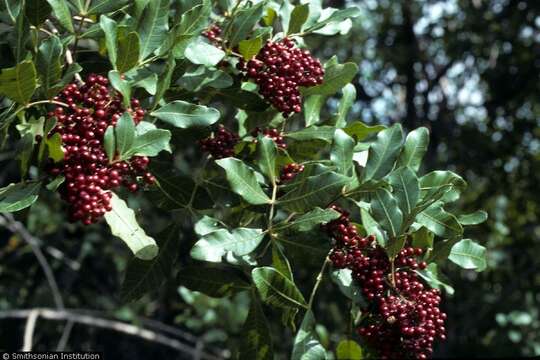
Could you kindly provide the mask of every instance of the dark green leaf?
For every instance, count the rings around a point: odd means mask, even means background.
[[[415,272],[421,276],[432,288],[440,289],[444,289],[448,295],[454,295],[454,289],[449,285],[445,283],[440,280],[436,263],[432,263],[424,270],[415,270]]]
[[[141,60],[145,59],[155,51],[162,44],[166,37],[169,28],[168,24],[169,8],[169,0],[152,0],[145,9],[141,18],[142,20],[138,29],[138,33],[141,41],[140,52],[140,56]]]
[[[117,56],[118,49],[117,48],[117,23],[113,20],[104,15],[100,15],[100,26],[104,33],[107,53],[111,64],[116,68]]]
[[[285,276],[272,267],[260,267],[252,270],[252,275],[253,281],[263,301],[273,306],[283,308],[288,308],[305,307],[306,303],[303,296],[294,283]]]
[[[106,130],[104,136],[104,146],[109,162],[111,162],[114,160],[116,152],[116,143],[114,131],[114,127],[113,126],[109,126]]]
[[[304,24],[308,18],[309,14],[309,4],[304,4],[302,5],[296,5],[293,10],[290,17],[288,29],[286,34],[291,34],[300,33]]]
[[[5,96],[18,103],[22,104],[26,104],[31,98],[37,85],[36,76],[36,70],[32,60],[27,60],[17,64],[14,68],[0,69],[0,95]]]
[[[362,224],[366,231],[367,235],[374,235],[376,238],[379,245],[386,248],[387,240],[385,234],[382,230],[379,224],[373,218],[365,208],[360,208],[361,214]]]
[[[401,148],[403,140],[403,131],[400,124],[396,124],[389,128],[381,131],[377,134],[377,138],[370,147],[368,158],[363,175],[363,180],[378,179],[383,177],[391,171]]]
[[[62,176],[58,176],[48,184],[47,183],[46,188],[50,191],[54,192],[64,183],[65,179],[66,178]]]
[[[293,263],[301,265],[319,266],[325,259],[330,249],[330,242],[328,237],[320,231],[312,231],[310,232],[304,232],[280,233],[278,239],[279,243],[283,245],[285,252],[290,258]]]
[[[428,148],[429,142],[429,131],[426,127],[421,127],[413,131],[408,134],[402,151],[399,157],[397,162],[397,166],[405,167],[407,166],[416,172],[418,171],[422,161],[423,157],[426,152]]]
[[[177,226],[170,226],[156,236],[157,246],[159,247],[159,251],[156,257],[149,261],[136,258],[131,259],[125,272],[125,277],[121,289],[121,297],[123,301],[128,302],[137,300],[146,294],[157,290],[170,275],[174,265],[179,255],[178,251],[180,230]]]
[[[394,238],[400,235],[400,230],[403,219],[403,215],[398,206],[396,198],[386,189],[380,189],[376,191],[373,201],[372,200],[371,207],[374,217],[388,233],[390,237]]]
[[[404,216],[406,217],[412,213],[418,201],[420,193],[419,181],[414,171],[408,167],[402,167],[390,173],[388,180],[393,189],[393,193]]]
[[[268,137],[264,136],[259,136],[258,140],[257,149],[257,162],[258,166],[262,173],[266,175],[273,183],[276,178],[276,163],[277,149],[274,141]]]
[[[320,114],[321,110],[327,99],[327,97],[322,95],[312,95],[307,97],[303,103],[304,109],[305,124],[306,128],[310,127],[312,125],[317,124],[320,120]]]
[[[251,298],[251,306],[246,320],[242,330],[242,335],[239,352],[239,360],[274,360],[271,332],[269,326],[269,322],[265,316],[259,300],[254,294]]]
[[[330,209],[323,209],[316,207],[316,208],[300,216],[292,222],[288,223],[289,224],[278,225],[274,228],[278,231],[285,229],[290,229],[295,231],[306,232],[318,228],[321,224],[326,223],[339,217],[341,215],[337,211]]]
[[[272,266],[278,271],[282,274],[285,275],[288,279],[293,280],[293,275],[291,267],[289,262],[282,249],[280,244],[273,242],[272,245]]]
[[[412,246],[414,247],[418,247],[424,249],[433,249],[434,234],[425,227],[423,225],[419,230],[415,231],[412,235]]]
[[[271,199],[266,195],[257,181],[254,171],[246,165],[240,160],[233,158],[224,158],[216,161],[216,164],[225,169],[228,181],[233,191],[239,195],[249,203],[255,205],[271,203]]]
[[[462,191],[463,191],[467,185],[463,178],[456,174],[450,171],[433,171],[420,178],[421,198],[424,202],[428,199],[432,199],[436,200],[440,198],[444,202],[456,201]]]
[[[331,161],[335,164],[339,173],[350,177],[353,164],[352,160],[353,158],[353,151],[355,143],[353,139],[340,129],[337,129],[334,134],[334,140],[331,151],[330,156]]]
[[[117,68],[120,73],[124,73],[136,66],[138,62],[140,49],[140,40],[138,34],[135,32],[130,32],[125,34],[121,31],[118,35],[118,53],[116,63]]]
[[[156,88],[151,108],[154,109],[158,106],[165,93],[169,89],[171,82],[171,80],[176,64],[173,54],[170,54],[167,61],[164,71],[159,78]]]
[[[212,108],[201,105],[197,105],[178,100],[167,104],[156,110],[151,113],[151,116],[154,116],[161,120],[179,128],[202,127],[211,125],[218,121],[220,114],[217,109]]]
[[[120,9],[128,3],[128,0],[93,0],[87,12],[88,15],[108,13]]]
[[[362,290],[355,281],[352,276],[352,270],[348,269],[339,269],[331,272],[331,277],[334,283],[337,284],[342,294],[357,304],[364,305],[366,304],[362,294]]]
[[[130,105],[131,97],[131,87],[130,83],[126,80],[122,78],[121,74],[117,70],[109,71],[108,75],[110,82],[114,89],[121,93],[123,102],[126,108],[130,108],[131,104]]]
[[[51,7],[46,0],[26,0],[25,9],[25,14],[29,21],[32,25],[37,26],[41,25],[49,15],[51,11]]]
[[[71,33],[74,33],[75,31],[73,26],[71,14],[66,0],[48,0],[48,2],[51,6],[53,10],[55,16],[59,23],[67,30]]]
[[[265,3],[264,1],[257,4],[246,9],[243,9],[237,12],[232,20],[231,29],[228,35],[229,46],[232,48],[239,44],[240,41],[246,38],[249,33],[253,28],[257,22],[261,19]]]
[[[131,116],[128,112],[125,112],[120,118],[117,123],[115,129],[116,149],[118,154],[121,156],[129,151],[133,145],[135,139],[136,131],[135,124]]]
[[[307,141],[316,139],[325,141],[329,143],[332,141],[335,132],[335,128],[331,126],[310,126],[295,132],[287,133],[286,136],[293,139],[300,141]]]
[[[343,129],[348,135],[354,138],[358,141],[362,141],[370,135],[379,132],[387,128],[383,125],[369,126],[359,121],[355,121]]]
[[[339,103],[338,110],[337,114],[334,116],[333,121],[336,127],[341,128],[345,127],[347,122],[347,115],[351,107],[356,99],[356,87],[352,84],[346,84],[342,89],[342,96]]]
[[[41,182],[27,182],[23,183],[11,184],[6,187],[0,189],[0,212],[15,212],[31,206],[37,199],[41,186]]]
[[[456,218],[451,214],[444,210],[441,202],[437,202],[416,216],[416,221],[423,225],[438,236],[446,238],[452,238],[463,234],[463,229]]]
[[[242,273],[230,268],[203,266],[196,264],[180,269],[178,276],[179,285],[184,286],[193,291],[198,291],[212,297],[222,297],[227,296],[236,291],[250,289],[250,284],[241,277]]]
[[[357,64],[352,63],[338,64],[336,63],[330,62],[325,65],[325,71],[323,83],[319,85],[307,88],[302,88],[301,92],[303,96],[314,95],[332,95],[352,81],[358,70]]]
[[[60,62],[63,48],[60,39],[56,36],[51,36],[43,41],[40,45],[36,61],[36,66],[40,76],[42,85],[46,92],[50,89],[49,88],[61,78],[61,64]]]

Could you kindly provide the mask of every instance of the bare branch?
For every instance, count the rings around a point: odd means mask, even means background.
[[[39,311],[34,309],[35,310],[31,310],[27,318],[24,335],[23,346],[22,351],[28,352],[32,350],[34,330],[35,330],[35,324],[36,324],[39,313]]]
[[[200,359],[213,360],[219,360],[224,358],[201,351],[194,346],[183,343],[176,339],[171,338],[148,329],[143,328],[123,322],[81,314],[68,309],[60,310],[45,308],[37,308],[27,310],[16,310],[0,311],[0,319],[7,318],[27,318],[34,314],[33,316],[38,316],[48,320],[59,321],[70,321],[91,326],[108,329],[138,337],[151,342],[158,343],[176,350],[190,355],[193,357],[200,356]]]

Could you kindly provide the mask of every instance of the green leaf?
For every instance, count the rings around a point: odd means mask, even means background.
[[[380,189],[376,191],[371,204],[371,207],[374,217],[388,233],[390,237],[395,238],[400,234],[400,230],[403,219],[403,215],[398,206],[398,203],[395,197],[386,189]]]
[[[221,228],[220,225],[219,221],[206,215],[205,215],[195,224],[194,229],[195,233],[200,236],[203,236],[210,233],[218,230]]]
[[[14,67],[0,70],[0,94],[20,104],[27,104],[31,98],[37,85],[36,76],[36,70],[32,60],[27,60],[18,64]]]
[[[316,95],[332,95],[352,81],[358,70],[358,66],[353,63],[340,64],[329,61],[325,66],[325,71],[323,83],[319,85],[307,88],[301,88],[301,92],[303,96]]]
[[[214,203],[211,199],[206,189],[199,186],[195,187],[195,183],[190,177],[182,176],[167,172],[161,171],[152,166],[151,171],[156,178],[157,190],[148,193],[153,202],[159,207],[168,210],[175,210],[184,208],[190,205],[195,209],[208,209],[213,207]]]
[[[419,170],[423,157],[427,151],[429,143],[429,130],[424,127],[420,127],[407,135],[403,149],[397,161],[397,167],[409,167],[416,172]]]
[[[355,143],[353,139],[340,129],[337,129],[334,134],[334,140],[330,155],[331,160],[336,166],[339,173],[350,177],[353,164],[352,160],[353,158],[353,152]]]
[[[130,149],[125,153],[123,154],[123,158],[128,159],[135,155],[142,156],[148,156],[152,157],[164,150],[170,152],[171,152],[169,143],[171,138],[171,134],[169,130],[161,129],[157,129],[152,123],[142,122],[137,125],[136,129],[137,134]],[[143,127],[149,127],[145,131],[139,130]]]
[[[187,47],[184,54],[187,59],[194,64],[198,64],[203,65],[210,67],[217,65],[221,61],[225,55],[224,51],[200,39],[201,40],[191,42]]]
[[[25,14],[29,21],[32,25],[37,26],[41,25],[49,15],[52,9],[48,2],[45,0],[26,0],[25,9]]]
[[[360,16],[360,9],[357,7],[350,7],[345,9],[336,11],[334,13],[324,20],[316,23],[308,28],[304,30],[304,33],[309,33],[322,28],[331,23],[338,23],[350,18],[354,18]]]
[[[32,205],[37,199],[41,186],[41,182],[26,182],[24,183],[11,184],[3,188],[0,188],[0,212],[15,212],[26,208]]]
[[[137,258],[144,260],[150,260],[156,257],[158,253],[158,247],[153,238],[149,237],[139,225],[136,220],[134,211],[129,208],[125,202],[112,192],[111,204],[112,210],[104,214],[104,216],[111,229],[111,233],[124,241]]]
[[[116,143],[114,131],[114,127],[112,126],[108,126],[105,132],[104,137],[104,146],[108,159],[110,163],[114,160],[116,152]]]
[[[193,92],[197,92],[206,87],[210,87],[216,89],[223,89],[225,91],[230,89],[224,89],[233,86],[233,80],[231,76],[225,72],[220,70],[210,69],[204,66],[198,66],[193,70],[189,70],[175,83],[184,89]],[[237,88],[230,92],[230,100],[234,100],[236,95],[240,95],[241,92],[246,92]],[[222,95],[222,92],[218,91],[212,90],[211,94]],[[248,93],[255,97],[259,97],[253,93]],[[225,97],[228,94],[223,94]]]
[[[178,276],[179,285],[183,286],[193,291],[199,291],[209,296],[218,298],[230,295],[233,291],[249,290],[251,285],[242,278],[242,273],[230,268],[203,266],[196,264],[180,269]]]
[[[286,209],[292,212],[305,212],[317,206],[326,206],[340,195],[344,186],[350,181],[350,178],[333,172],[328,172],[319,175],[306,177],[304,176],[297,176],[290,184],[290,189],[284,196],[279,199],[278,203]]]
[[[240,53],[246,61],[251,59],[258,54],[263,45],[262,37],[256,37],[254,38],[240,41],[239,46],[239,51]]]
[[[210,107],[192,104],[188,102],[178,100],[167,104],[157,110],[152,112],[151,115],[156,117],[161,120],[179,128],[202,127],[209,126],[218,121],[220,114],[218,110]]]
[[[266,195],[257,181],[254,171],[246,165],[240,160],[233,158],[226,158],[224,159],[216,160],[216,164],[225,169],[227,178],[232,189],[236,193],[249,203],[254,205],[267,204],[271,203],[271,199]]]
[[[120,73],[116,69],[108,72],[108,77],[113,88],[118,91],[122,94],[122,99],[125,107],[130,109],[131,90],[131,86],[129,82],[123,79]]]
[[[360,360],[363,358],[362,349],[359,344],[352,340],[342,340],[338,345],[336,351],[337,360]]]
[[[390,173],[388,180],[393,189],[393,193],[398,203],[398,205],[405,217],[412,213],[419,199],[420,191],[419,182],[414,171],[408,167],[402,167]]]
[[[232,251],[234,255],[241,256],[249,254],[256,249],[264,237],[264,233],[260,229],[242,228],[238,228],[230,232],[225,229],[220,229],[205,235],[195,244],[190,253],[193,259],[211,262],[220,262],[227,251]]]
[[[246,9],[243,9],[237,12],[232,20],[228,41],[229,41],[229,46],[232,48],[239,44],[240,41],[246,38],[256,24],[261,18],[263,13],[265,3],[264,1],[257,4]]]
[[[150,55],[159,47],[161,46],[167,35],[169,28],[168,24],[169,8],[169,0],[152,0],[145,9],[141,18],[142,20],[137,32],[140,36],[141,43],[140,50],[140,60],[144,60]]]
[[[328,237],[320,231],[312,232],[279,232],[278,242],[284,246],[284,251],[290,258],[293,263],[306,264],[312,266],[319,266],[325,259],[330,249],[330,243]]]
[[[369,126],[359,121],[355,121],[343,129],[348,135],[354,138],[358,141],[362,141],[370,135],[379,132],[387,128],[383,125]]]
[[[428,249],[433,248],[434,234],[425,227],[423,225],[421,228],[416,231],[412,234],[412,246],[414,247],[418,247],[424,249]]]
[[[294,283],[285,276],[272,267],[259,267],[252,270],[252,275],[253,281],[263,301],[273,306],[283,308],[287,308],[306,307],[305,299]]]
[[[316,208],[300,216],[292,222],[279,226],[280,225],[275,226],[275,230],[280,231],[284,229],[289,228],[295,231],[304,232],[310,231],[317,228],[322,224],[336,219],[341,215],[337,211],[330,209],[322,209],[316,206]]]
[[[48,152],[48,156],[56,163],[62,161],[64,158],[64,152],[62,146],[62,139],[60,134],[59,133],[55,133],[55,134],[45,140]]]
[[[379,224],[373,218],[365,208],[360,208],[361,214],[362,224],[365,229],[367,234],[375,236],[378,244],[383,247],[386,247],[387,243],[386,237]]]
[[[48,184],[47,183],[46,188],[50,191],[54,192],[64,183],[65,179],[66,178],[62,176],[58,176]]]
[[[362,294],[362,290],[357,284],[353,278],[351,269],[338,269],[331,272],[331,278],[334,283],[337,284],[342,294],[351,300],[356,304],[365,305],[366,303],[364,299]]]
[[[485,211],[479,210],[472,213],[458,216],[458,221],[463,225],[477,225],[482,223],[486,221],[488,217],[488,215]]]
[[[48,0],[48,2],[51,6],[53,10],[55,16],[59,23],[67,30],[71,33],[74,33],[75,31],[73,26],[71,14],[66,0]]]
[[[317,124],[320,120],[320,114],[321,110],[327,99],[327,97],[322,95],[312,95],[307,97],[303,103],[304,109],[305,124],[306,128],[310,127],[312,125]]]
[[[120,73],[124,73],[136,66],[138,62],[140,50],[140,39],[137,33],[132,31],[126,34],[123,32],[118,33],[118,53],[116,63],[116,68]]]
[[[93,0],[87,12],[88,15],[108,13],[119,9],[128,3],[128,0]]]
[[[430,263],[426,269],[422,270],[415,270],[415,272],[421,276],[432,288],[440,289],[444,289],[448,295],[454,295],[454,289],[449,285],[445,283],[440,280],[436,263]]]
[[[456,201],[461,192],[465,189],[467,185],[463,178],[456,174],[450,171],[433,171],[420,178],[421,198],[424,202],[428,199],[438,200],[439,198],[444,202]]]
[[[338,128],[342,128],[346,126],[347,122],[347,115],[351,107],[356,99],[356,89],[353,84],[346,84],[342,89],[343,96],[340,100],[339,104],[338,111],[332,120]]]
[[[176,64],[173,54],[169,54],[164,71],[159,78],[154,96],[151,109],[155,109],[160,102],[163,97],[165,93],[169,88],[171,83],[171,80]]]
[[[117,23],[113,20],[104,15],[100,15],[100,26],[105,36],[105,40],[107,53],[111,64],[116,68],[117,56]]]
[[[403,131],[400,124],[396,124],[389,128],[381,131],[377,134],[377,138],[370,147],[367,161],[363,176],[364,181],[372,179],[380,179],[391,171],[401,148],[403,140]]]
[[[448,259],[461,267],[465,269],[474,269],[479,272],[485,270],[486,266],[486,248],[478,244],[470,239],[463,239],[455,244],[451,249]]]
[[[315,331],[315,319],[310,308],[306,313],[294,341],[294,345],[291,357],[291,360],[321,360],[326,359],[326,352],[324,348],[317,339]]]
[[[416,216],[416,222],[424,226],[437,235],[446,238],[452,238],[463,234],[463,229],[456,218],[451,214],[444,210],[441,202],[437,202]]]
[[[291,267],[289,262],[282,249],[281,245],[276,242],[272,242],[272,266],[279,272],[287,277],[288,279],[293,280],[293,275]]]
[[[288,29],[286,34],[291,34],[300,33],[304,24],[307,20],[309,15],[309,4],[304,4],[302,5],[296,5],[293,10],[290,17]]]
[[[241,332],[242,334],[239,352],[239,360],[274,360],[271,332],[269,326],[269,322],[265,316],[259,300],[254,294],[251,298],[251,303],[249,312]]]
[[[120,157],[127,153],[132,148],[135,138],[136,131],[135,124],[131,116],[128,112],[125,112],[120,118],[117,123],[115,128],[116,150]]]
[[[49,88],[61,78],[61,65],[60,61],[62,56],[62,52],[63,48],[60,39],[56,36],[51,36],[46,39],[40,44],[36,61],[36,66],[40,76],[42,85],[46,92],[50,89]]]
[[[331,142],[334,136],[336,129],[332,126],[310,126],[295,132],[287,133],[286,136],[293,139],[300,141],[307,141],[316,139],[325,141],[329,143]]]
[[[168,226],[168,227],[156,236],[157,246],[159,247],[159,251],[156,257],[149,261],[136,258],[132,258],[128,264],[125,273],[125,277],[123,281],[120,294],[121,298],[124,302],[129,302],[138,300],[144,295],[158,290],[165,280],[170,277],[174,265],[178,258],[179,254],[178,248],[180,241],[180,231],[179,226]]]
[[[262,173],[266,175],[273,183],[276,178],[276,162],[277,150],[276,145],[274,141],[268,137],[264,136],[259,136],[257,146],[257,162],[258,166]]]

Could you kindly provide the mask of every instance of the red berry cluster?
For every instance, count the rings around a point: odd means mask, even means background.
[[[261,132],[264,136],[268,137],[274,141],[276,145],[277,146],[282,149],[286,149],[287,148],[287,144],[286,144],[284,139],[283,134],[280,130],[273,128],[266,128],[262,130],[261,129],[257,127],[251,132],[252,136],[257,137]]]
[[[276,42],[268,41],[255,58],[245,62],[241,59],[237,68],[242,71],[259,85],[259,93],[266,99],[286,117],[292,113],[301,111],[301,96],[299,86],[309,87],[321,84],[323,80],[324,71],[319,60],[313,57],[308,50],[297,49],[295,42],[288,38]]]
[[[111,209],[110,201],[112,194],[109,190],[124,184],[132,193],[138,189],[137,179],[141,178],[150,185],[155,181],[154,175],[146,171],[149,161],[147,157],[135,156],[128,161],[118,161],[110,164],[103,145],[103,136],[108,126],[115,126],[118,120],[126,110],[131,114],[135,123],[139,123],[146,113],[140,106],[139,101],[135,99],[131,101],[131,109],[123,108],[121,96],[108,88],[108,78],[98,75],[89,75],[85,84],[80,86],[74,83],[68,85],[53,100],[65,103],[67,107],[58,106],[49,116],[57,118],[57,123],[50,136],[56,133],[60,134],[64,151],[64,160],[59,164],[50,164],[47,169],[48,173],[53,176],[63,175],[66,179],[60,190],[63,199],[69,203],[69,213],[72,221],[80,221],[87,225],[95,222]]]
[[[221,38],[222,30],[217,24],[213,24],[209,26],[209,28],[202,33],[205,37],[209,39],[212,43],[219,44],[220,44],[222,40]]]
[[[280,178],[280,182],[284,182],[289,181],[295,178],[297,174],[298,174],[304,171],[304,165],[299,164],[295,163],[291,163],[284,166],[281,172]]]
[[[210,137],[200,140],[199,143],[202,150],[206,152],[209,152],[212,157],[216,159],[222,159],[220,158],[230,157],[234,155],[234,149],[235,145],[239,142],[239,137],[237,134],[227,130],[224,126],[220,125],[218,131]]]
[[[354,278],[361,287],[363,296],[367,301],[367,308],[363,310],[367,315],[357,330],[370,346],[384,359],[405,358],[413,358],[424,359],[432,355],[435,338],[445,339],[445,331],[444,322],[447,315],[439,310],[441,298],[439,289],[425,289],[414,269],[426,269],[427,263],[417,261],[415,257],[423,255],[422,248],[405,247],[394,260],[394,269],[384,249],[377,245],[373,236],[363,237],[358,234],[355,225],[351,223],[347,212],[336,206],[330,207],[342,214],[339,218],[328,223],[322,227],[334,240],[334,247],[330,256],[334,267],[351,269]]]

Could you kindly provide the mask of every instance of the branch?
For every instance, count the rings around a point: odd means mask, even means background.
[[[35,310],[31,310],[27,318],[24,335],[23,346],[22,351],[27,352],[31,351],[32,350],[33,338],[35,327],[35,326],[39,313],[38,311],[34,309]]]
[[[116,331],[122,333],[138,337],[148,341],[160,344],[190,355],[193,357],[200,356],[200,359],[215,360],[220,360],[224,358],[222,357],[203,352],[198,349],[174,339],[150,330],[126,323],[118,321],[81,314],[68,309],[58,310],[47,308],[36,308],[27,310],[16,310],[0,311],[0,319],[7,318],[27,318],[31,316],[38,316],[48,320],[59,321],[70,321],[77,323]]]

